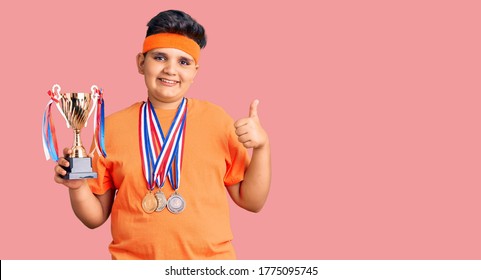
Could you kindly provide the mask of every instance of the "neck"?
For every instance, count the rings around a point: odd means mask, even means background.
[[[168,110],[177,109],[182,101],[183,99],[183,98],[171,102],[169,101],[163,101],[157,100],[153,98],[150,97],[148,98],[152,104],[152,106],[156,109]]]

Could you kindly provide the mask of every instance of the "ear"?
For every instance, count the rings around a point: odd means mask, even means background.
[[[195,66],[195,73],[193,77],[193,80],[197,74],[199,69],[199,65],[197,63]]]
[[[144,67],[145,57],[143,53],[138,53],[136,57],[136,62],[139,74],[144,75]]]

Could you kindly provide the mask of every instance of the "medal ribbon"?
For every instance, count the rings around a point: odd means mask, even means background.
[[[95,88],[96,101],[97,103],[96,113],[94,116],[94,136],[96,148],[97,152],[103,156],[103,157],[107,157],[105,146],[104,133],[105,135],[105,114],[103,94],[103,89]]]
[[[187,99],[184,98],[178,108],[175,116],[166,137],[163,135],[160,123],[150,101],[146,102],[141,106],[140,113],[140,123],[139,128],[140,138],[141,154],[145,178],[148,183],[148,187],[152,192],[155,183],[162,189],[167,176],[176,191],[180,185],[180,173],[182,161],[183,148],[186,118],[187,112]]]
[[[171,160],[173,163],[172,165],[168,165],[167,175],[169,179],[174,190],[178,189],[180,185],[180,176],[182,165],[182,161],[184,142],[184,135],[186,119],[186,111],[184,116],[182,116],[179,139],[177,139],[174,147],[174,151],[173,156]],[[162,146],[165,140],[164,134],[160,128],[161,126],[155,114],[153,119],[156,121],[155,130],[156,134],[155,140],[159,141],[157,145]],[[161,185],[158,183],[159,187]]]
[[[145,102],[141,107],[140,111],[139,120],[139,127],[141,155],[143,171],[144,171],[144,175],[148,184],[148,187],[151,191],[154,188],[152,174],[153,158],[150,145],[148,142],[148,134],[149,126],[148,128],[149,123],[150,123],[148,119],[149,115],[147,112],[148,107]]]
[[[51,99],[48,103],[46,107],[43,115],[42,128],[42,137],[43,147],[46,159],[49,160],[51,157],[55,161],[57,161],[59,157],[58,156],[58,149],[56,133],[54,123],[51,114],[51,108],[54,102],[57,103],[59,102],[56,95],[51,91],[49,89],[48,94]]]

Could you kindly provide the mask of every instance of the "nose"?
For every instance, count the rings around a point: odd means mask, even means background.
[[[169,75],[174,75],[176,74],[175,63],[174,63],[170,60],[169,60],[164,63],[164,67],[162,71],[166,74]]]

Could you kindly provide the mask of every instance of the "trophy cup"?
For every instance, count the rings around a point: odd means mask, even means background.
[[[74,140],[72,148],[72,154],[66,158],[69,162],[69,167],[63,167],[68,172],[62,178],[67,179],[97,178],[97,173],[92,171],[92,161],[82,144],[80,133],[82,128],[87,126],[87,121],[97,106],[94,124],[94,137],[97,151],[106,157],[103,138],[104,126],[104,104],[101,90],[95,84],[91,88],[91,93],[60,93],[60,86],[56,84],[52,88],[52,90],[48,92],[51,99],[48,104],[44,114],[43,129],[43,140],[45,153],[48,161],[49,156],[56,161],[58,160],[58,149],[56,141],[55,130],[50,112],[52,103],[55,104],[66,121],[67,127],[73,129],[74,135]]]

